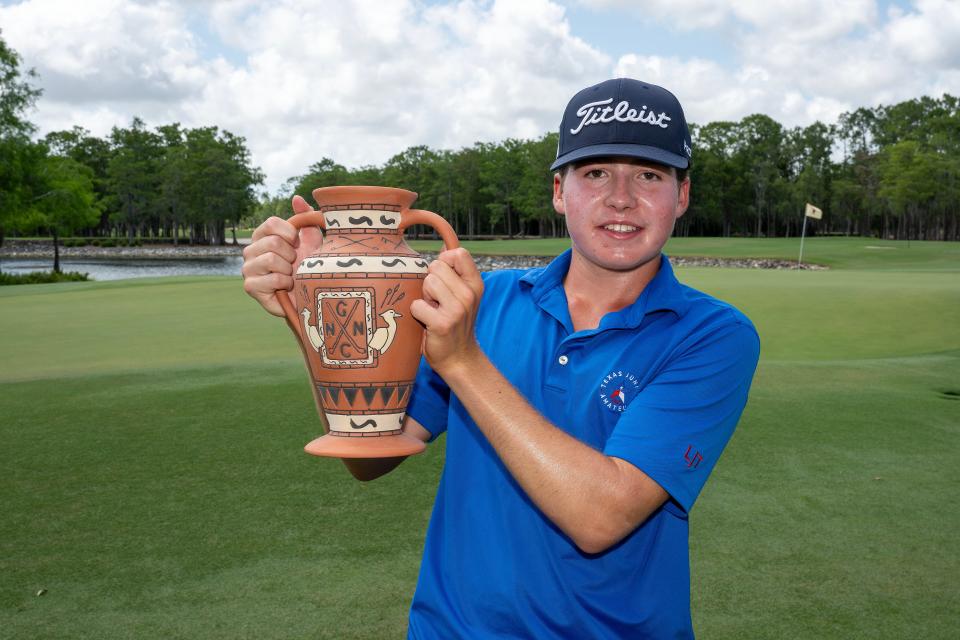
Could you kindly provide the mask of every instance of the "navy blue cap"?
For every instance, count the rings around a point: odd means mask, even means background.
[[[555,170],[571,162],[602,156],[626,156],[649,160],[684,170],[690,166],[692,154],[690,133],[681,105],[674,95],[662,87],[628,78],[610,79],[582,90],[575,95],[567,105],[560,127],[557,157],[550,169]]]

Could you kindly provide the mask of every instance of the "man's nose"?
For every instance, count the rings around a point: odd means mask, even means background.
[[[636,196],[633,190],[633,186],[629,178],[625,176],[614,174],[609,184],[609,190],[605,199],[605,204],[618,210],[628,209],[636,206]]]

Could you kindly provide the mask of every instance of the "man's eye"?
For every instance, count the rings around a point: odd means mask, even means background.
[[[643,180],[648,181],[659,180],[660,176],[654,172],[648,171],[642,173],[641,176]]]
[[[604,175],[603,171],[599,169],[592,169],[587,172],[586,176],[590,178],[599,178]]]

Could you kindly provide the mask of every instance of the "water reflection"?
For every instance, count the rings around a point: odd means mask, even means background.
[[[200,275],[205,276],[220,275],[239,276],[242,263],[242,256],[181,259],[103,259],[61,258],[61,270],[66,271],[86,272],[94,280],[113,280],[133,278]],[[0,268],[3,272],[17,274],[35,271],[51,271],[53,259],[48,258],[30,259],[0,259]]]

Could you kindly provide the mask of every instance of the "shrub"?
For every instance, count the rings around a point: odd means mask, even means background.
[[[0,273],[0,286],[8,285],[29,284],[40,284],[61,282],[86,281],[90,279],[88,273],[69,272],[56,273],[52,272],[33,272],[22,274],[16,274]]]

